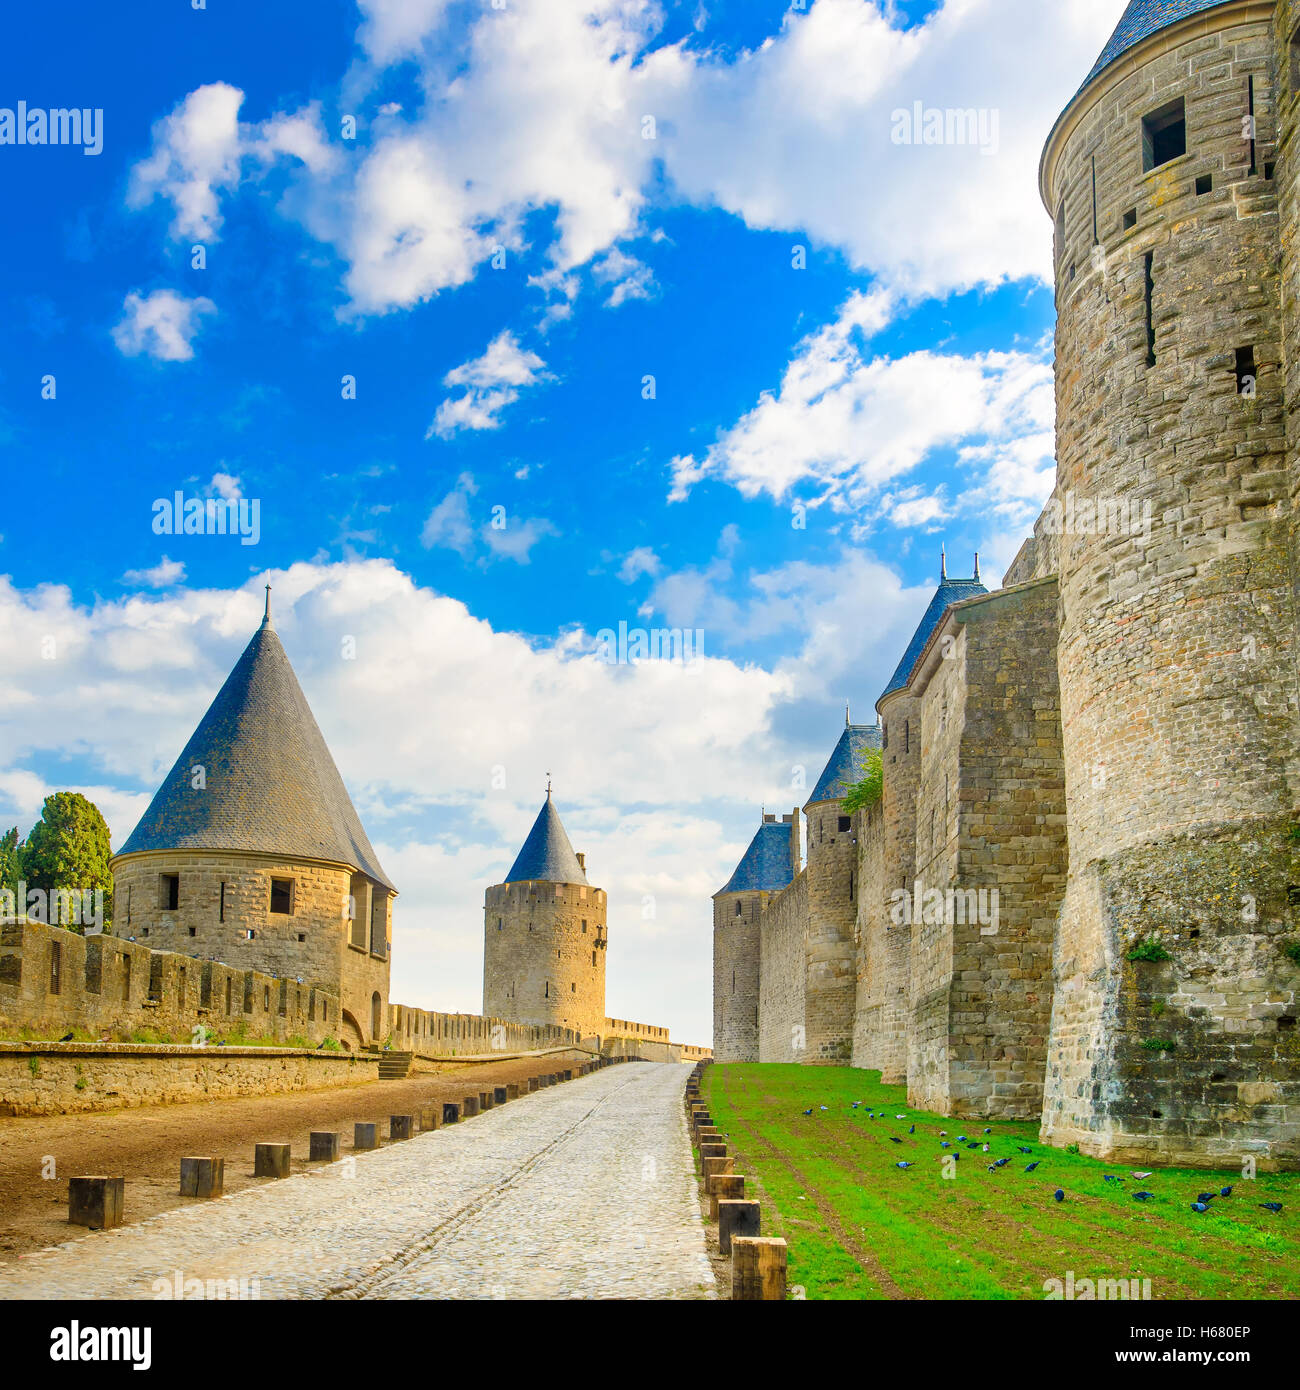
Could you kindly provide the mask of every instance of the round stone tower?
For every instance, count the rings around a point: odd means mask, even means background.
[[[800,868],[800,818],[798,810],[778,821],[774,814],[764,814],[758,830],[727,884],[713,898],[714,1009],[713,1046],[715,1060],[726,1062],[756,1062],[760,1060],[761,915],[770,897],[786,888]]]
[[[577,1029],[585,1035],[604,1033],[607,930],[607,894],[588,885],[584,857],[574,852],[548,788],[546,800],[505,882],[488,888],[485,897],[484,1016],[509,1022]]]
[[[1041,162],[1041,193],[1055,224],[1058,479],[1041,527],[1059,544],[1061,700],[1071,863],[1058,934],[1043,1135],[1122,1162],[1231,1162],[1250,1152],[1274,1164],[1297,1157],[1296,969],[1283,952],[1299,880],[1291,834],[1296,804],[1295,634],[1282,339],[1278,184],[1293,175],[1276,164],[1278,92],[1271,0],[1132,0],[1115,34],[1051,133]]]

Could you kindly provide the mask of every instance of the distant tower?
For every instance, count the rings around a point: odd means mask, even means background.
[[[1041,162],[1040,192],[1055,223],[1056,355],[1061,714],[1069,827],[1069,873],[1057,936],[1054,1004],[1044,1108],[1044,1138],[1150,1166],[1218,1156],[1225,1166],[1247,1153],[1295,1162],[1300,1132],[1293,1001],[1296,977],[1280,943],[1294,922],[1297,779],[1295,557],[1288,524],[1295,509],[1294,405],[1285,398],[1295,300],[1294,157],[1289,142],[1279,157],[1279,112],[1289,123],[1298,86],[1295,37],[1300,7],[1233,0],[1132,0],[1114,35],[1050,134]],[[1289,227],[1279,238],[1279,189]]]
[[[150,946],[321,986],[342,996],[341,1038],[355,1045],[381,1043],[387,1032],[393,887],[372,848],[272,624],[269,585],[264,619],[135,829],[113,860],[117,934]]]
[[[714,1023],[713,1046],[716,1061],[755,1062],[759,1060],[760,916],[770,896],[786,888],[800,869],[800,818],[798,809],[778,822],[775,815],[767,813],[728,883],[713,898],[714,979],[713,984]]]
[[[511,1022],[577,1029],[585,1035],[603,1033],[605,1021],[605,959],[607,943],[607,895],[587,882],[584,856],[573,851],[548,787],[546,799],[505,881],[485,891],[484,1016]]]

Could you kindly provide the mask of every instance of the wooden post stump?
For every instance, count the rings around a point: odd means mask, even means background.
[[[290,1174],[290,1164],[291,1156],[290,1145],[286,1143],[258,1143],[255,1147],[255,1166],[254,1177],[287,1178]]]
[[[510,1098],[507,1087],[503,1085],[494,1087],[493,1095],[494,1103],[498,1105],[505,1104]]]
[[[443,1122],[443,1108],[436,1105],[430,1108],[422,1109],[419,1118],[421,1132],[437,1130]]]
[[[480,1113],[480,1101],[478,1095],[469,1095],[463,1098],[462,1105],[462,1111],[465,1118],[476,1116]]]
[[[732,1256],[732,1301],[783,1301],[786,1295],[787,1249],[785,1239],[762,1237],[747,1237],[733,1236],[731,1244]]]
[[[411,1139],[415,1132],[415,1116],[408,1114],[390,1115],[390,1140],[396,1142]]]
[[[530,1094],[540,1090],[540,1085],[539,1078],[535,1076],[528,1077],[527,1087]]]
[[[460,1120],[461,1103],[447,1102],[442,1105],[442,1117],[444,1125],[455,1124]]]
[[[224,1157],[182,1157],[180,1167],[180,1195],[198,1198],[220,1198],[224,1193]]]
[[[708,1181],[707,1188],[709,1201],[710,1217],[715,1223],[719,1218],[719,1204],[722,1199],[733,1200],[744,1200],[744,1176],[730,1173],[713,1175]]]
[[[330,1162],[339,1160],[342,1135],[336,1132],[314,1132],[310,1132],[309,1149],[309,1162]]]
[[[758,1201],[719,1197],[718,1203],[718,1234],[720,1253],[724,1256],[731,1256],[733,1237],[755,1237],[761,1234],[761,1210]]]
[[[514,1100],[518,1098],[520,1094],[520,1087],[519,1083],[508,1083],[506,1088],[508,1100]]]
[[[710,1158],[723,1158],[728,1156],[728,1149],[726,1144],[722,1142],[700,1142],[700,1153],[701,1161]]]
[[[491,1109],[495,1105],[493,1090],[486,1090],[479,1093],[479,1101],[481,1111],[486,1111]]]
[[[373,1150],[379,1147],[378,1125],[375,1121],[354,1124],[354,1150]]]
[[[705,1158],[701,1160],[701,1173],[707,1185],[708,1179],[716,1175],[728,1174],[734,1171],[734,1159],[728,1155],[719,1157]]]
[[[120,1176],[74,1176],[69,1181],[69,1223],[87,1227],[93,1230],[114,1229],[122,1224],[124,1201],[124,1178]]]

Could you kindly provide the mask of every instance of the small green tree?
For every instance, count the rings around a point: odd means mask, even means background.
[[[22,876],[22,846],[19,840],[18,831],[15,826],[0,838],[0,890],[7,890],[16,896],[19,882]],[[23,905],[15,903],[15,909],[18,914],[22,913]]]
[[[849,815],[873,805],[881,799],[883,785],[883,756],[880,749],[868,749],[863,758],[861,766],[863,778],[849,787],[843,799],[843,811]]]
[[[38,888],[51,895],[58,889],[103,890],[105,924],[111,920],[112,875],[109,867],[110,833],[102,815],[95,805],[79,793],[59,792],[45,798],[41,818],[32,829],[21,851],[21,870],[29,888]]]

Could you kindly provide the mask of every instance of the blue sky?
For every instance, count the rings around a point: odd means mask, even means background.
[[[507,869],[552,773],[569,833],[611,898],[610,1012],[709,1036],[710,904],[767,806],[801,802],[834,743],[847,698],[865,720],[932,591],[942,542],[957,573],[982,549],[986,581],[998,578],[1051,487],[1050,232],[1033,183],[1041,141],[1123,10],[1122,0],[976,0],[910,3],[596,0],[558,10],[532,0],[394,0],[266,6],[214,0],[209,7],[80,5],[6,15],[0,106],[103,108],[104,150],[1,145],[0,434],[7,505],[0,517],[0,630],[22,679],[0,701],[0,819],[28,828],[46,791],[73,784],[97,797],[120,844],[254,628],[263,576],[273,577],[280,631],[337,760],[399,890],[393,997],[432,1008],[478,1007],[482,889]],[[702,629],[704,661],[611,669],[593,657],[594,635],[621,622]],[[155,535],[153,503],[177,492],[258,502],[260,538]],[[893,115],[916,104],[996,113],[985,148],[897,144]]]

